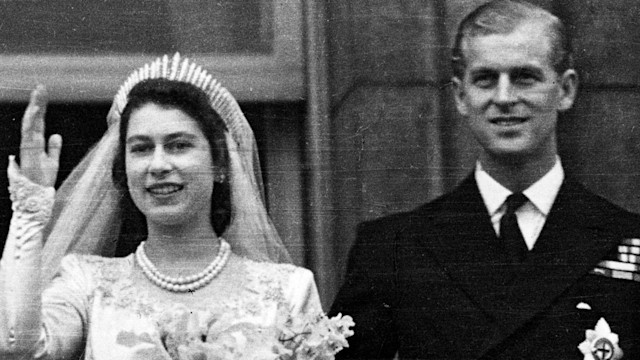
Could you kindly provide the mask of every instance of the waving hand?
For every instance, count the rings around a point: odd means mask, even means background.
[[[48,153],[45,147],[45,115],[48,99],[48,95],[44,86],[40,85],[31,93],[29,104],[24,114],[22,121],[20,151],[20,166],[22,174],[27,177],[32,181],[45,187],[54,186],[59,168],[59,160],[62,144],[62,139],[60,135],[53,135],[49,138],[48,145]]]

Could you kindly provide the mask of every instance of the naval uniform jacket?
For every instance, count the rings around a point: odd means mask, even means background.
[[[393,358],[397,351],[402,359],[583,359],[578,346],[585,338],[585,330],[593,328],[602,316],[617,334],[626,359],[640,359],[640,281],[621,279],[592,273],[602,259],[615,255],[623,239],[640,237],[640,216],[626,211],[587,190],[575,181],[565,179],[535,245],[521,265],[509,265],[501,248],[472,174],[454,191],[410,212],[393,215],[359,225],[356,242],[350,254],[347,277],[330,312],[352,315],[356,324],[349,348],[338,354],[339,359],[355,358],[364,359]]]

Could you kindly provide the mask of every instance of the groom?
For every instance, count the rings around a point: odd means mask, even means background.
[[[557,152],[556,131],[558,113],[573,106],[578,80],[572,61],[570,43],[560,20],[543,9],[524,2],[496,0],[480,7],[465,18],[459,28],[453,52],[455,98],[457,107],[482,148],[475,169],[454,191],[412,211],[361,224],[350,256],[347,277],[331,311],[352,315],[357,326],[349,347],[339,358],[392,359],[397,352],[401,358],[456,359],[583,359],[585,355],[600,359],[640,359],[640,265],[634,253],[640,252],[640,217],[625,211],[594,194],[565,174]]]

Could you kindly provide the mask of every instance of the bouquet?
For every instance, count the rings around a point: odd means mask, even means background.
[[[283,311],[278,311],[275,324],[267,326],[261,325],[261,321],[241,320],[234,314],[216,314],[209,312],[191,312],[185,309],[178,309],[164,316],[159,323],[161,341],[172,360],[231,360],[242,359],[265,360],[327,360],[334,359],[335,354],[348,346],[347,337],[354,334],[350,328],[355,325],[351,317],[339,314],[331,318],[321,313],[310,315],[291,316]]]

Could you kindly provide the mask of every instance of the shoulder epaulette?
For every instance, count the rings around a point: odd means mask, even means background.
[[[626,238],[628,239],[623,239],[614,254],[608,259],[600,261],[594,269],[589,273],[618,279],[630,280],[640,282],[640,239],[636,238]]]

